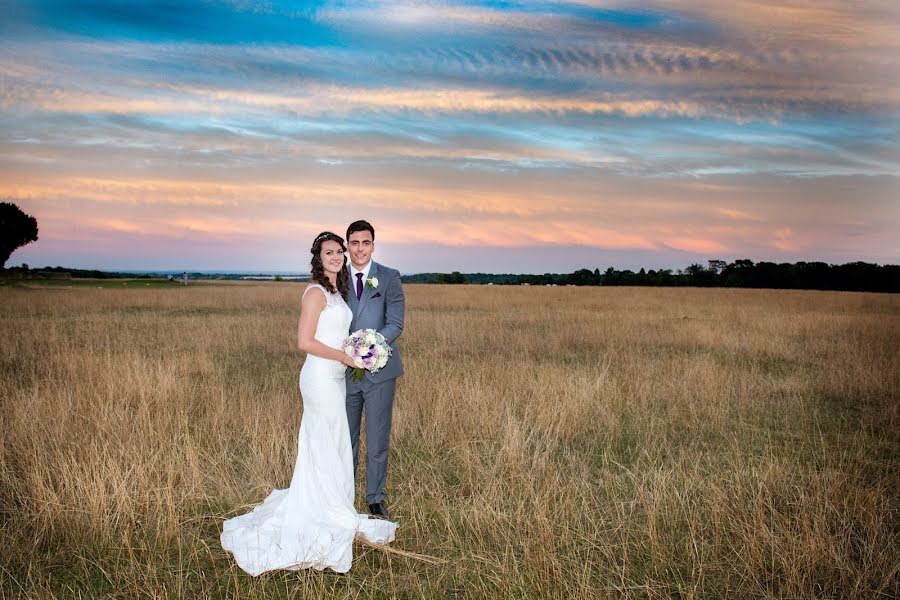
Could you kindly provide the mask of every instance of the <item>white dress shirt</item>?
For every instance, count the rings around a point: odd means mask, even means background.
[[[355,295],[356,285],[356,273],[362,273],[363,288],[365,291],[365,283],[368,278],[372,263],[371,259],[362,270],[357,270],[351,261],[350,268],[351,275],[350,279],[351,289]]]

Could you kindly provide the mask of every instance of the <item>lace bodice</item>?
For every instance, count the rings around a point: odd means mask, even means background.
[[[321,290],[325,296],[327,304],[320,314],[318,324],[315,335],[315,339],[332,348],[339,348],[348,335],[352,316],[352,311],[339,293],[329,293],[320,283],[310,283],[304,292],[304,296],[314,288]]]

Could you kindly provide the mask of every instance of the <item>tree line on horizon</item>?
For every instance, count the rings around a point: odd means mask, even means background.
[[[832,265],[822,262],[775,263],[763,261],[756,263],[749,259],[740,259],[730,263],[713,258],[707,265],[696,263],[674,272],[670,269],[648,270],[642,268],[637,272],[609,267],[603,272],[583,268],[567,274],[547,273],[542,275],[470,273],[424,273],[402,276],[402,282],[409,283],[522,285],[631,286],[675,286],[799,289],[883,292],[900,292],[900,265],[881,265],[863,262],[853,262],[840,265]],[[11,202],[0,202],[0,271],[19,276],[34,276],[27,265],[7,270],[4,265],[14,250],[38,239],[38,227],[36,219]],[[44,273],[86,278],[118,278],[126,275],[121,273],[110,273],[97,270],[65,269],[61,267],[45,267]],[[211,277],[197,273],[200,278]],[[137,277],[150,277],[146,274]]]
[[[839,291],[900,292],[900,266],[856,262],[839,265],[831,265],[821,262],[778,263],[764,262],[755,263],[747,258],[730,262],[714,260],[707,265],[693,264],[682,270],[663,269],[619,270],[609,266],[604,272],[583,268],[572,273],[518,274],[465,273],[424,273],[401,276],[404,283],[500,285],[625,286],[660,286],[760,288],[827,290]],[[149,273],[127,273],[48,266],[38,270],[24,265],[5,270],[10,275],[31,278],[46,276],[63,275],[73,278],[109,279],[128,278],[148,279],[154,276]],[[239,274],[189,273],[192,279],[240,279]]]
[[[466,284],[522,285],[629,286],[662,286],[721,287],[886,292],[893,293],[900,292],[900,265],[881,265],[863,262],[854,262],[838,265],[819,262],[777,263],[763,261],[755,262],[749,259],[740,259],[729,263],[722,260],[710,260],[706,266],[695,262],[682,270],[662,269],[618,270],[610,266],[602,273],[598,267],[593,270],[583,268],[570,273],[516,274],[462,273],[425,273],[402,276],[403,283]]]

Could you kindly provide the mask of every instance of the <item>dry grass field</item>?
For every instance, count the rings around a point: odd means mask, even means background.
[[[289,483],[301,410],[297,381],[301,360],[295,340],[301,285],[274,283],[177,286],[0,287],[0,592],[6,598],[444,598],[880,598],[900,595],[900,295],[786,291],[634,288],[407,286],[407,321],[402,343],[407,369],[396,398],[388,494],[400,525],[397,547],[445,559],[436,566],[358,546],[351,573],[277,572],[254,579],[241,572],[217,543],[222,521]]]

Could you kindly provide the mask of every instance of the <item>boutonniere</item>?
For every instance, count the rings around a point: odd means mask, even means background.
[[[367,289],[377,289],[379,284],[377,277],[369,277],[366,281],[366,285]]]

